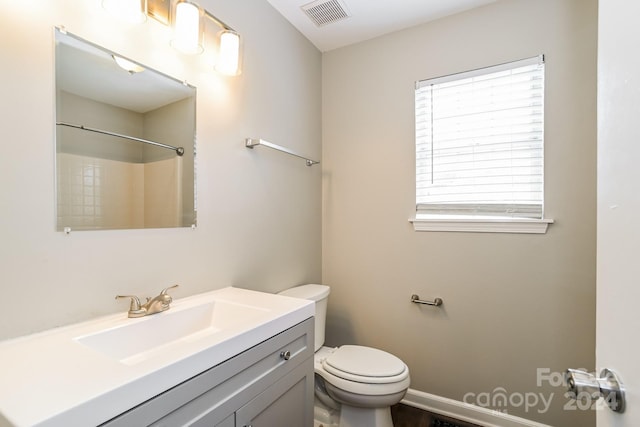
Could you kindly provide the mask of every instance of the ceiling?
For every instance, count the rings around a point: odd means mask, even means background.
[[[270,4],[288,20],[322,52],[331,50],[373,38],[430,21],[494,2],[495,0],[315,0],[268,0]],[[346,18],[318,27],[307,15],[301,7],[311,3],[329,3],[340,3],[350,16]]]

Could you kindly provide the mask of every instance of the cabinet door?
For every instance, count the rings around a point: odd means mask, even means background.
[[[314,377],[313,370],[308,367],[313,364],[313,358],[310,358],[280,380],[242,407],[236,413],[236,427],[313,427]]]

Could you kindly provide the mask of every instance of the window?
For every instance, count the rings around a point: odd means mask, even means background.
[[[426,221],[454,220],[458,222],[544,223],[544,231],[549,220],[543,220],[544,65],[543,56],[532,58],[473,71],[417,82],[415,94],[416,134],[416,218],[413,225]],[[498,230],[470,230],[475,231],[502,231]]]

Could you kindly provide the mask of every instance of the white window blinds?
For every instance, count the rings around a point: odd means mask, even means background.
[[[415,94],[416,126],[416,200],[418,214],[471,215],[534,218],[543,218],[543,131],[544,65],[543,56],[468,72],[417,82]]]

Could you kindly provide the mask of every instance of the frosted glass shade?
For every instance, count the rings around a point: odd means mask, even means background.
[[[219,48],[218,57],[216,62],[215,69],[222,74],[233,76],[240,74],[240,38],[239,34],[231,30],[224,30],[219,35]]]
[[[203,49],[202,42],[203,31],[201,23],[202,14],[198,6],[192,3],[186,2],[180,2],[176,5],[173,23],[173,38],[170,44],[178,50],[186,54],[197,54],[202,53]]]

